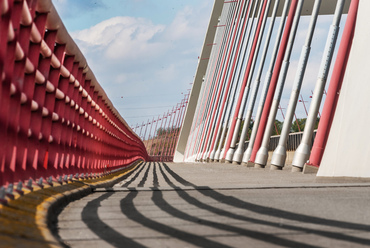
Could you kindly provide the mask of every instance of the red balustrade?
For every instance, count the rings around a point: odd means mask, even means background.
[[[101,175],[105,172],[113,171],[126,166],[137,160],[147,160],[148,156],[143,142],[131,129],[115,109],[96,79],[86,62],[85,58],[69,35],[50,0],[0,0],[0,71],[1,75],[0,94],[0,186],[42,178],[60,182],[62,178],[85,175]]]

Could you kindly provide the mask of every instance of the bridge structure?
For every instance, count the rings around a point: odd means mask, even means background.
[[[47,246],[59,246],[58,240],[47,231],[56,208],[101,188],[102,195],[96,200],[103,201],[116,191],[108,187],[124,187],[129,194],[125,197],[132,202],[137,194],[138,188],[126,188],[146,171],[137,187],[145,185],[149,176],[154,183],[142,191],[163,192],[159,185],[169,185],[163,191],[176,191],[197,190],[203,195],[222,202],[232,201],[237,209],[246,207],[248,199],[236,200],[201,184],[210,182],[217,190],[231,190],[224,186],[237,177],[239,181],[233,187],[238,190],[263,189],[273,187],[269,184],[258,186],[247,185],[239,176],[243,173],[252,173],[248,167],[264,168],[269,165],[275,175],[287,167],[293,171],[315,171],[319,177],[336,177],[369,178],[370,174],[367,164],[369,154],[365,130],[369,119],[368,108],[370,101],[367,95],[369,87],[367,70],[370,66],[367,47],[370,41],[367,25],[370,3],[365,0],[271,0],[215,1],[192,89],[171,112],[131,129],[115,108],[95,77],[83,55],[66,30],[51,0],[0,0],[0,70],[1,74],[0,97],[0,204],[0,237],[5,244],[15,245],[18,237],[36,247],[41,243]],[[306,73],[319,15],[329,15],[332,19],[326,40],[314,41],[326,44],[320,53],[322,58],[304,130],[296,134],[290,133],[297,103],[305,102],[301,95],[303,80]],[[338,223],[363,232],[359,238],[323,231],[316,234],[364,245],[370,242],[366,237],[369,228],[366,223],[354,224],[347,221],[328,221],[324,218],[306,218],[310,213],[299,215],[278,210],[272,217],[283,215],[298,221],[302,216],[315,224],[323,222],[335,229]],[[190,182],[198,167],[193,162],[222,162],[247,165],[243,167],[233,167],[237,172],[233,175],[226,173],[224,168],[210,163],[230,181],[222,185],[210,178],[193,178],[197,183]],[[287,110],[284,116],[284,123],[278,136],[271,136],[284,88],[288,86],[287,77],[293,55],[299,57]],[[122,208],[129,218],[154,229],[178,233],[174,228],[149,220],[144,220],[135,212],[131,214]],[[322,185],[308,180],[299,173],[295,173],[295,186],[280,185],[278,189],[299,188],[303,179],[313,188],[342,187],[342,185]],[[181,231],[178,237],[183,241],[192,240],[193,245],[213,245],[230,247]],[[216,224],[221,229],[264,240],[262,233]],[[297,35],[302,33],[306,38],[300,54],[295,54],[293,48]],[[292,246],[303,245],[270,235],[270,245],[277,241]],[[220,211],[204,203],[198,202],[197,206],[215,213]],[[308,28],[299,29],[302,17],[310,18]],[[164,136],[155,135],[158,126],[169,129]],[[162,162],[172,161],[182,163],[176,170]],[[207,165],[201,175],[213,172],[212,166]],[[223,216],[240,219],[237,215],[224,211]],[[319,114],[323,93],[326,97],[323,109]],[[187,198],[188,203],[197,201],[196,195]],[[171,208],[172,215],[186,216]],[[368,184],[353,184],[352,187],[368,187]],[[312,230],[307,227],[298,229],[306,233]],[[346,16],[345,25],[340,27],[341,19]],[[156,200],[165,203],[158,192]],[[188,215],[185,219],[202,222]],[[43,236],[47,242],[38,240],[37,235]],[[143,246],[130,241],[134,248]],[[253,115],[255,120],[252,128],[250,124]],[[318,130],[314,129],[320,116]],[[182,179],[181,172],[190,180]],[[261,219],[252,222],[267,223]],[[277,175],[275,183],[281,183]],[[215,226],[209,220],[207,226]]]
[[[268,162],[272,164],[271,169],[281,169],[287,164],[293,164],[292,171],[301,171],[305,168],[316,171],[320,167],[319,176],[332,176],[369,177],[369,170],[364,167],[365,139],[350,134],[354,118],[361,123],[367,123],[368,114],[360,114],[356,102],[361,106],[368,106],[364,96],[358,91],[348,89],[366,87],[367,76],[357,71],[359,61],[363,64],[367,64],[364,54],[355,52],[366,48],[362,46],[367,37],[364,26],[367,19],[365,12],[360,11],[367,8],[365,1],[267,1],[216,1],[205,40],[186,114],[175,155],[174,161],[217,161],[229,163],[236,163],[259,168],[264,168]],[[302,93],[305,88],[304,80],[311,68],[317,66],[317,62],[313,63],[309,61],[311,52],[321,54],[321,63],[317,74],[309,110],[304,105],[307,116],[303,132],[299,135],[300,142],[294,151],[287,151],[294,139],[290,133],[298,101],[305,104]],[[277,144],[271,147],[271,137],[278,111],[281,110],[282,93],[286,89],[291,90],[290,96],[281,131]],[[314,45],[318,42],[314,37],[315,33],[320,27],[317,20],[323,15],[329,15],[331,20],[325,39],[321,38],[319,42],[326,45],[312,52]],[[295,42],[303,35],[305,39],[299,49],[293,49]],[[325,94],[325,104],[320,114],[320,105]],[[351,163],[351,167],[340,165],[342,160]],[[344,116],[356,113],[356,117],[348,119]],[[291,78],[287,77],[288,71],[296,75]],[[292,66],[293,57],[299,62]],[[320,122],[316,134],[316,126],[319,117]],[[310,19],[301,25],[303,18]],[[345,17],[345,25],[339,25]]]
[[[183,95],[183,99],[175,106],[171,109],[156,118],[153,117],[152,120],[148,119],[147,122],[143,122],[141,125],[137,124],[133,127],[133,131],[136,132],[143,141],[151,161],[159,161],[166,162],[173,161],[173,156],[183,121],[184,116],[188,101],[189,93]]]

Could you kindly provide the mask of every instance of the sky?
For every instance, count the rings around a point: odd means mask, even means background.
[[[131,127],[162,115],[178,103],[191,88],[212,9],[214,0],[52,0],[67,29],[85,56],[91,69],[116,108]],[[327,36],[332,20],[332,16],[320,16],[317,25],[313,39],[312,48],[302,88],[302,96],[306,105],[298,103],[296,111],[297,118],[306,118],[304,106],[309,111],[310,97],[316,83],[323,50]],[[310,17],[303,17],[300,21],[298,33],[294,45],[286,82],[282,97],[281,104],[285,112],[288,104],[301,50],[305,40]],[[264,81],[269,63],[267,59],[261,79]],[[269,50],[269,57],[275,41],[273,36]],[[344,28],[345,15],[341,23],[341,32]],[[284,120],[279,110],[277,119]],[[275,24],[275,33],[279,23],[278,19]],[[270,26],[267,21],[266,29]]]
[[[213,5],[214,0],[70,0],[52,0],[64,24],[86,58],[89,65],[101,85],[116,108],[131,127],[163,114],[180,102],[191,87],[197,66]]]

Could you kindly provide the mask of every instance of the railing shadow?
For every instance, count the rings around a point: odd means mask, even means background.
[[[240,200],[234,197],[224,195],[209,188],[208,190],[203,187],[198,192],[217,201],[231,206],[237,208],[254,212],[260,214],[281,218],[287,219],[304,223],[309,223],[333,227],[337,228],[337,227],[349,229],[356,231],[366,231],[370,232],[370,226],[361,224],[334,220],[300,214],[275,208],[267,207]],[[287,225],[285,224],[281,226],[275,223],[247,217],[218,209],[203,203],[186,193],[186,191],[177,190],[178,195],[188,203],[207,210],[214,213],[232,218],[249,222],[272,226],[278,228],[311,233],[325,237],[361,244],[370,245],[370,239],[367,239],[350,236],[337,232],[322,231],[304,227]],[[179,182],[185,186],[192,186],[196,188],[196,185],[193,184],[181,177],[173,171],[163,162],[163,166],[168,173],[178,182]],[[173,186],[175,185],[169,181],[166,182]],[[164,176],[165,173],[162,171]]]
[[[163,193],[160,191],[154,191],[153,194],[152,199],[155,205],[163,211],[178,219],[180,219],[194,223],[198,225],[206,226],[212,228],[234,233],[237,234],[259,240],[269,243],[282,245],[286,247],[304,247],[308,248],[317,247],[317,246],[308,245],[300,242],[292,241],[262,232],[240,228],[233,226],[225,224],[196,217],[190,215],[175,208],[165,201],[163,197]],[[199,205],[195,205],[196,207],[200,207]],[[182,191],[179,189],[178,193]],[[208,211],[210,209],[204,208]],[[184,191],[181,192],[184,193]]]
[[[130,174],[137,173],[125,184],[126,188],[144,173],[140,186],[142,187],[147,179],[149,171],[153,168],[153,187],[159,186],[159,175],[164,178],[165,183],[172,187],[179,197],[187,203],[199,209],[207,211],[214,215],[244,222],[243,228],[191,215],[181,210],[165,200],[163,191],[158,188],[153,189],[151,199],[154,205],[163,212],[174,218],[197,225],[215,229],[261,241],[273,245],[280,245],[286,247],[317,247],[314,242],[308,244],[302,241],[293,240],[288,237],[283,237],[261,231],[253,230],[254,225],[262,225],[279,230],[292,231],[316,235],[325,238],[345,241],[355,245],[370,245],[370,239],[353,236],[337,231],[320,230],[303,226],[298,223],[313,224],[336,228],[344,228],[354,231],[370,232],[370,226],[362,224],[322,218],[264,206],[256,204],[223,194],[210,188],[202,187],[200,188],[183,178],[172,170],[164,163],[153,163],[152,167],[144,165]],[[186,231],[160,222],[143,214],[135,205],[134,199],[141,193],[134,188],[128,188],[129,192],[120,200],[120,208],[123,215],[142,226],[165,235],[199,247],[230,247],[200,234]],[[122,246],[133,247],[144,247],[144,246],[119,233],[99,219],[97,212],[101,201],[108,199],[115,192],[109,192],[86,204],[82,214],[82,218],[89,228],[102,239],[116,247]],[[259,219],[258,215],[245,215],[236,213],[229,208],[219,208],[206,203],[190,194],[187,190],[181,189],[182,186],[193,187],[196,192],[206,197],[228,206],[252,212],[256,214],[298,222],[294,224],[285,223],[281,225],[277,222],[271,221],[263,217]],[[104,232],[100,232],[102,227],[106,228]]]
[[[160,187],[158,178],[157,173],[157,166],[155,162],[153,164],[153,187],[159,187],[159,185]],[[158,166],[159,168],[161,167],[159,166]]]
[[[138,183],[137,187],[144,187],[145,183],[147,180],[151,165],[150,161],[149,164],[146,166],[146,163],[145,165],[147,168],[146,169],[143,177],[139,184]]]
[[[104,240],[113,246],[118,248],[125,244],[125,246],[139,248],[146,247],[126,237],[108,225],[98,217],[98,209],[101,205],[101,202],[107,199],[115,193],[111,192],[108,192],[93,200],[88,203],[84,208],[81,214],[82,220],[88,227],[92,231],[103,240]]]
[[[181,230],[164,224],[156,221],[145,216],[138,211],[133,202],[138,193],[137,191],[130,191],[126,197],[121,200],[121,210],[123,214],[127,216],[130,220],[134,221],[148,228],[172,237],[200,247],[231,247],[211,240],[209,240],[204,237],[187,232]]]
[[[138,166],[133,170],[129,173],[127,175],[123,180],[127,179],[130,176],[136,172],[136,174],[128,181],[123,184],[122,187],[128,187],[131,183],[135,181],[142,171],[144,170],[145,166],[143,166],[146,164],[144,164],[140,166]]]

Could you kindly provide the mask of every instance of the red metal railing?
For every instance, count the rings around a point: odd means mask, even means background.
[[[96,79],[86,62],[85,58],[69,35],[50,0],[0,0],[0,72],[1,76],[0,93],[0,174],[0,187],[32,179],[48,178],[49,183],[55,180],[60,182],[68,176],[83,177],[100,175],[106,171],[116,170],[138,160],[147,160],[148,156],[143,142],[131,129],[115,109]]]

